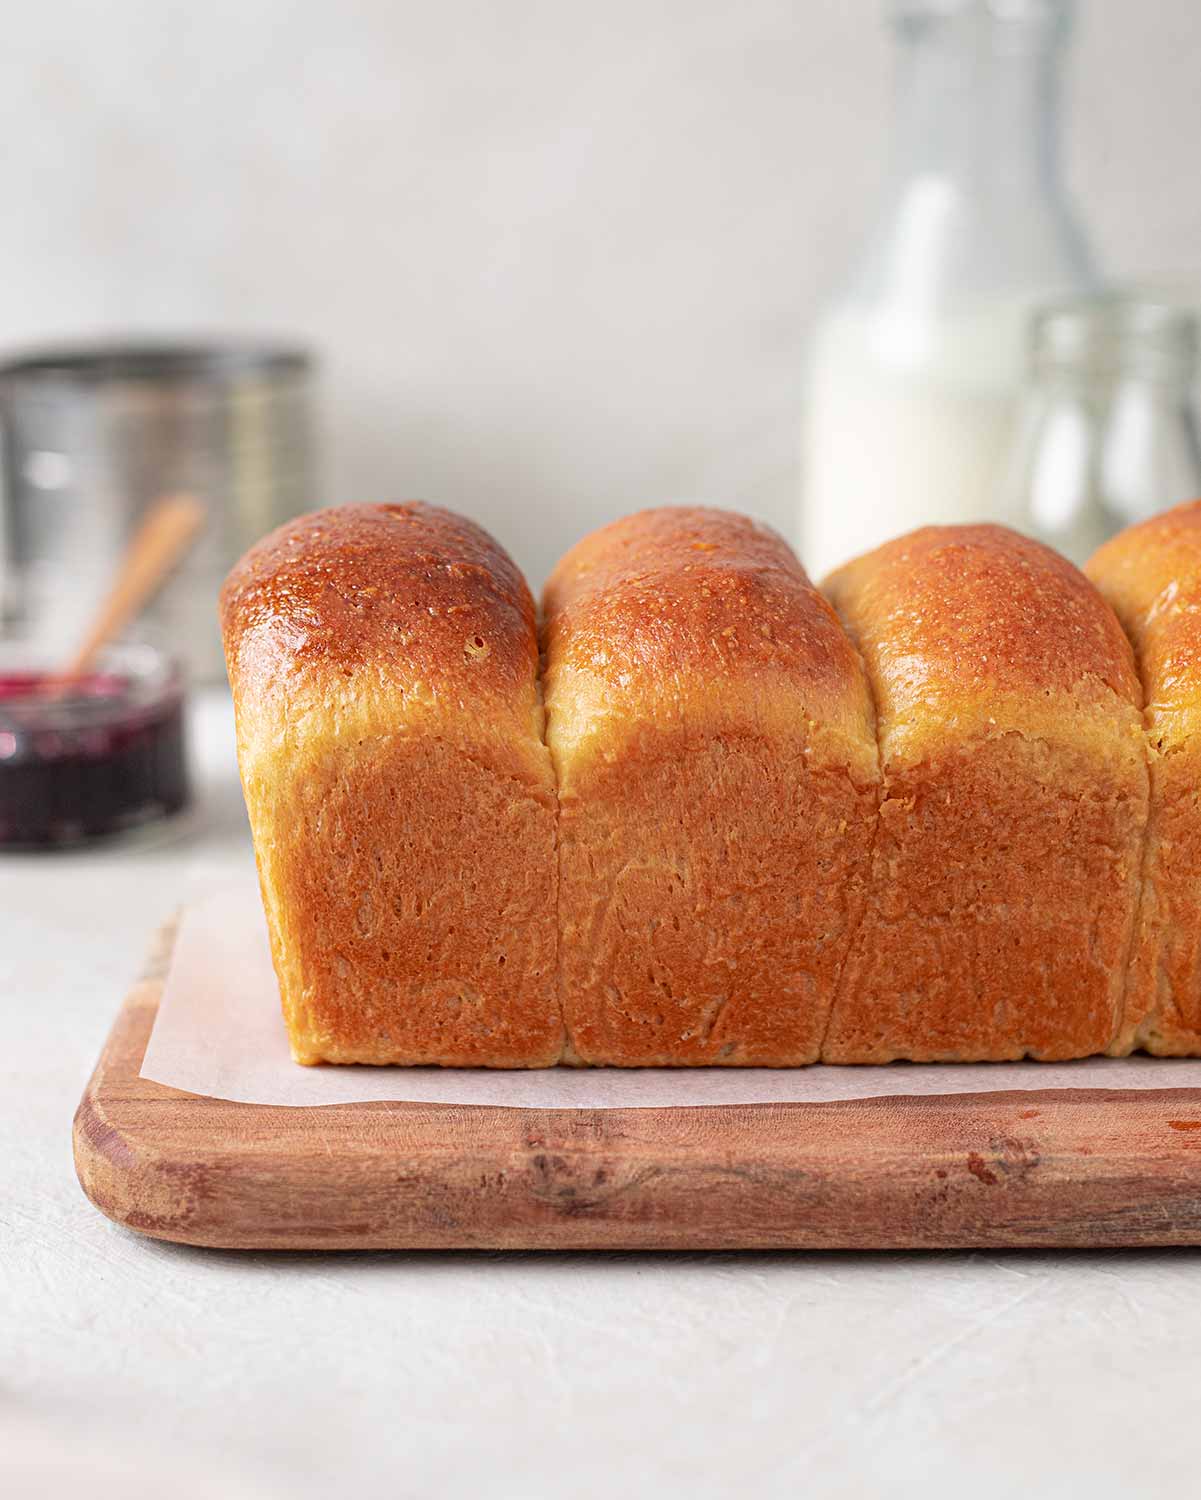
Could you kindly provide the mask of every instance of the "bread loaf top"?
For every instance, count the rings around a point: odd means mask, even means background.
[[[626,517],[589,535],[559,560],[544,593],[548,735],[561,772],[571,778],[595,754],[612,758],[650,720],[658,729],[744,727],[751,721],[770,732],[809,737],[813,754],[846,764],[848,754],[862,761],[865,780],[875,779],[874,723],[863,667],[837,619],[780,535],[746,517],[711,508],[652,509]]]
[[[929,526],[888,543],[834,572],[823,586],[863,652],[875,690],[883,761],[916,760],[967,738],[1015,733],[1054,740],[1069,737],[1078,749],[1113,754],[1113,713],[1123,721],[1130,754],[1137,754],[1137,710],[1141,705],[1141,690],[1131,648],[1116,616],[1081,572],[1052,550],[1003,526]]]
[[[1201,503],[1201,499],[1182,504],[1123,531],[1100,548],[1086,566],[1086,573],[1099,582],[1135,646],[1147,695],[1147,722],[1152,737],[1162,751],[1178,748],[1201,724]]]
[[[221,612],[229,674],[239,708],[239,734],[341,736],[395,733],[416,725],[459,743],[494,743],[503,761],[516,757],[530,778],[544,784],[550,774],[542,734],[534,608],[527,585],[509,555],[478,526],[438,507],[412,503],[336,507],[295,519],[264,538],[234,567],[221,593]]]

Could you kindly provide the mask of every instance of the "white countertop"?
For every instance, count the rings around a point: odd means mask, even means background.
[[[84,1081],[153,930],[178,904],[219,886],[248,859],[227,702],[212,696],[197,704],[194,746],[200,804],[191,827],[102,852],[0,858],[0,970],[8,1028],[0,1119],[0,1491],[11,1500],[79,1492],[127,1497],[426,1497],[775,1496],[1119,1496],[1184,1495],[1196,1491],[1196,1349],[1201,1346],[1201,1253],[754,1255],[235,1254],[198,1251],[148,1241],[110,1225],[81,1195],[71,1166],[70,1121]]]

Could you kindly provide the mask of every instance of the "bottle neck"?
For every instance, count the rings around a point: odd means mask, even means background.
[[[899,51],[891,168],[877,224],[843,293],[847,301],[892,308],[891,358],[914,358],[921,323],[978,308],[1020,307],[1059,293],[1088,289],[1095,281],[1091,256],[1060,181],[1058,157],[1058,72],[1068,13],[1066,0],[902,0],[895,26]],[[1018,368],[1021,345],[1011,340],[1006,351],[1007,368]]]
[[[973,9],[962,13],[903,20],[900,25],[891,177],[897,189],[916,178],[949,180],[958,192],[992,196],[1056,195],[1060,192],[1058,68],[1062,27],[1049,20],[1005,21]]]

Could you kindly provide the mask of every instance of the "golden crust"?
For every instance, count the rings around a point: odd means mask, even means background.
[[[1070,736],[1089,729],[1073,705],[1096,702],[1102,721],[1114,701],[1139,704],[1141,691],[1133,658],[1119,622],[1078,569],[1047,547],[998,525],[923,527],[839,568],[822,586],[859,642],[874,683],[883,759],[918,759],[947,740],[1006,730],[1055,736],[1059,724],[1070,725]]]
[[[264,733],[281,733],[312,717],[309,732],[388,733],[400,722],[467,742],[496,756],[497,769],[545,786],[547,775],[539,694],[534,606],[527,585],[508,555],[477,525],[435,506],[413,503],[338,507],[298,518],[262,539],[233,569],[221,593],[221,617],[231,686],[245,718],[255,717]]]
[[[557,707],[547,733],[565,775],[573,776],[591,755],[611,756],[652,713],[660,725],[682,727],[707,722],[716,729],[732,712],[734,728],[752,715],[767,733],[791,733],[799,706],[816,727],[823,754],[854,757],[858,774],[871,777],[875,760],[871,709],[860,663],[835,616],[779,534],[742,515],[701,507],[669,507],[636,513],[592,533],[569,551],[553,570],[544,591],[546,699]]]
[[[1114,608],[1134,646],[1145,694],[1147,742],[1151,768],[1151,807],[1144,858],[1142,895],[1131,962],[1123,1029],[1115,1050],[1125,1052],[1138,1047],[1160,1055],[1201,1055],[1201,808],[1198,797],[1201,777],[1201,500],[1182,505],[1125,530],[1098,550],[1085,570]]]
[[[563,1047],[555,971],[555,802],[553,774],[543,738],[533,601],[509,557],[481,529],[441,509],[415,504],[332,509],[291,522],[261,542],[234,569],[222,592],[222,621],[237,718],[238,752],[275,962],[294,1055],[301,1061],[539,1066],[557,1061]]]
[[[741,516],[701,508],[647,511],[593,533],[563,558],[546,586],[543,723],[533,605],[519,570],[478,526],[424,504],[343,508],[299,519],[266,538],[235,568],[222,593],[222,620],[237,713],[239,757],[284,1010],[298,1060],[529,1067],[570,1060],[631,1066],[1076,1057],[1106,1050],[1201,1055],[1201,508],[1199,501],[1132,528],[1098,551],[1085,576],[1042,546],[996,526],[926,528],[846,565],[826,582],[834,613],[779,536]]]
[[[743,517],[706,509],[669,509],[632,516],[589,536],[559,562],[544,597],[547,728],[560,794],[560,958],[565,1014],[571,1046],[580,1061],[624,1065],[733,1064],[787,1065],[815,1060],[843,958],[860,906],[877,800],[878,771],[869,697],[860,662],[836,619],[782,539]]]
[[[839,570],[825,585],[866,662],[877,704],[884,793],[866,913],[848,961],[822,1055],[830,1061],[1057,1059],[1105,1051],[1118,1030],[1147,807],[1147,773],[1141,741],[1140,690],[1128,644],[1112,611],[1076,569],[1048,549],[1000,527],[932,527],[893,542]]]
[[[1125,530],[1099,548],[1084,570],[1110,603],[1133,644],[1146,697],[1148,729],[1158,748],[1166,753],[1188,744],[1201,726],[1201,504],[1201,499],[1181,505]]]
[[[274,640],[289,626],[287,672],[313,669],[385,671],[406,681],[417,676],[439,684],[445,690],[478,691],[482,670],[499,690],[518,691],[528,679],[534,605],[525,581],[507,553],[479,526],[446,510],[420,502],[336,507],[299,517],[264,537],[233,568],[221,593],[222,624],[227,636],[236,637],[235,664],[242,669],[247,648],[265,631]],[[248,686],[273,690],[280,684],[275,660],[253,661],[264,674]],[[477,643],[475,630],[488,633]]]

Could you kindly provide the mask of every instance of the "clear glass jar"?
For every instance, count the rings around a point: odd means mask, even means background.
[[[1198,347],[1197,315],[1190,307],[1135,296],[1115,294],[1052,305],[1033,318],[1030,336],[1030,383],[999,504],[1017,516],[1019,525],[1080,563],[1118,529],[1178,502],[1201,496],[1201,446],[1194,403]]]
[[[1066,199],[1058,164],[1058,73],[1071,10],[1065,0],[911,0],[893,6],[898,68],[892,163],[881,213],[843,293],[819,321],[811,352],[804,426],[800,537],[803,559],[815,575],[904,530],[931,522],[968,520],[997,515],[998,475],[1008,449],[1025,372],[1024,337],[1030,309],[1052,296],[1094,287],[1091,255]]]

